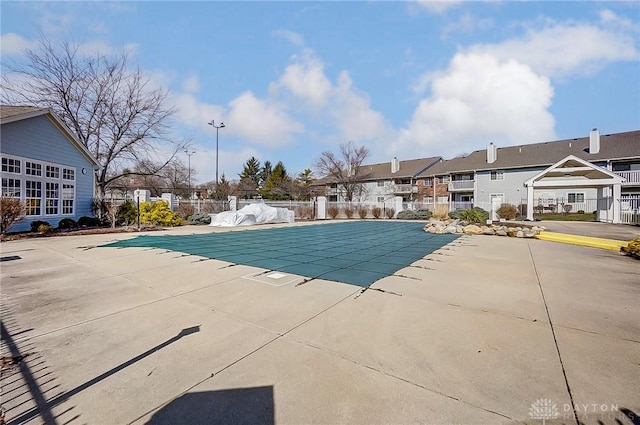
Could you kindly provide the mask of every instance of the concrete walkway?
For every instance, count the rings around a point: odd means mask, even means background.
[[[149,424],[258,424],[428,424],[569,423],[635,424],[640,413],[640,269],[638,261],[613,252],[536,240],[467,235],[363,291],[360,287],[319,280],[302,283],[302,278],[288,275],[281,285],[270,284],[263,276],[264,270],[157,249],[95,247],[130,235],[119,234],[35,239],[1,243],[3,358],[16,359],[17,365],[3,364],[2,401],[8,424],[26,423]],[[164,232],[174,234],[227,230],[190,226]]]
[[[607,239],[611,239],[625,241],[629,241],[640,236],[640,226],[635,225],[615,224],[596,222],[582,222],[560,221],[541,221],[536,223],[545,227],[547,231],[568,234]]]

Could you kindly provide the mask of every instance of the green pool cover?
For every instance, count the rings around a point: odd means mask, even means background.
[[[145,235],[104,245],[106,247],[151,247],[170,250],[229,262],[299,275],[309,278],[318,278],[366,287],[422,258],[456,239],[459,235],[447,234],[439,235],[423,232],[423,223],[375,221],[356,221],[349,222],[255,230],[249,230],[193,235],[175,235],[155,236]]]

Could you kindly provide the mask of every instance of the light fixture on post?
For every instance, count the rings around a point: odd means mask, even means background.
[[[186,149],[183,151],[187,154],[188,158],[188,181],[189,197],[190,201],[192,199],[191,180],[191,176],[190,157],[197,151],[193,150]]]
[[[210,121],[212,122],[207,123],[215,128],[216,128],[216,153],[215,184],[215,192],[216,200],[218,200],[218,133],[220,128],[224,128],[225,127],[224,123],[221,122],[220,124],[216,126],[214,120]]]

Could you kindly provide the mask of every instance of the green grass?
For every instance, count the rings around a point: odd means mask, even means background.
[[[560,221],[582,221],[591,222],[596,221],[596,215],[591,213],[578,214],[576,213],[563,214],[551,213],[545,214],[534,214],[534,218],[543,221],[547,220]]]

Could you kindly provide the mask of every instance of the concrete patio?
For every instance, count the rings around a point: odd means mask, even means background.
[[[268,424],[427,423],[438,424],[567,423],[637,424],[640,418],[640,262],[614,252],[537,240],[467,235],[367,288],[316,279],[302,284],[303,278],[289,275],[280,285],[269,284],[262,269],[150,248],[102,248],[98,245],[134,236],[130,233],[33,239],[2,243],[2,357],[21,360],[2,368],[2,402],[8,424],[26,423],[151,424],[264,423]],[[188,234],[228,230],[189,226],[160,232],[164,234]]]

